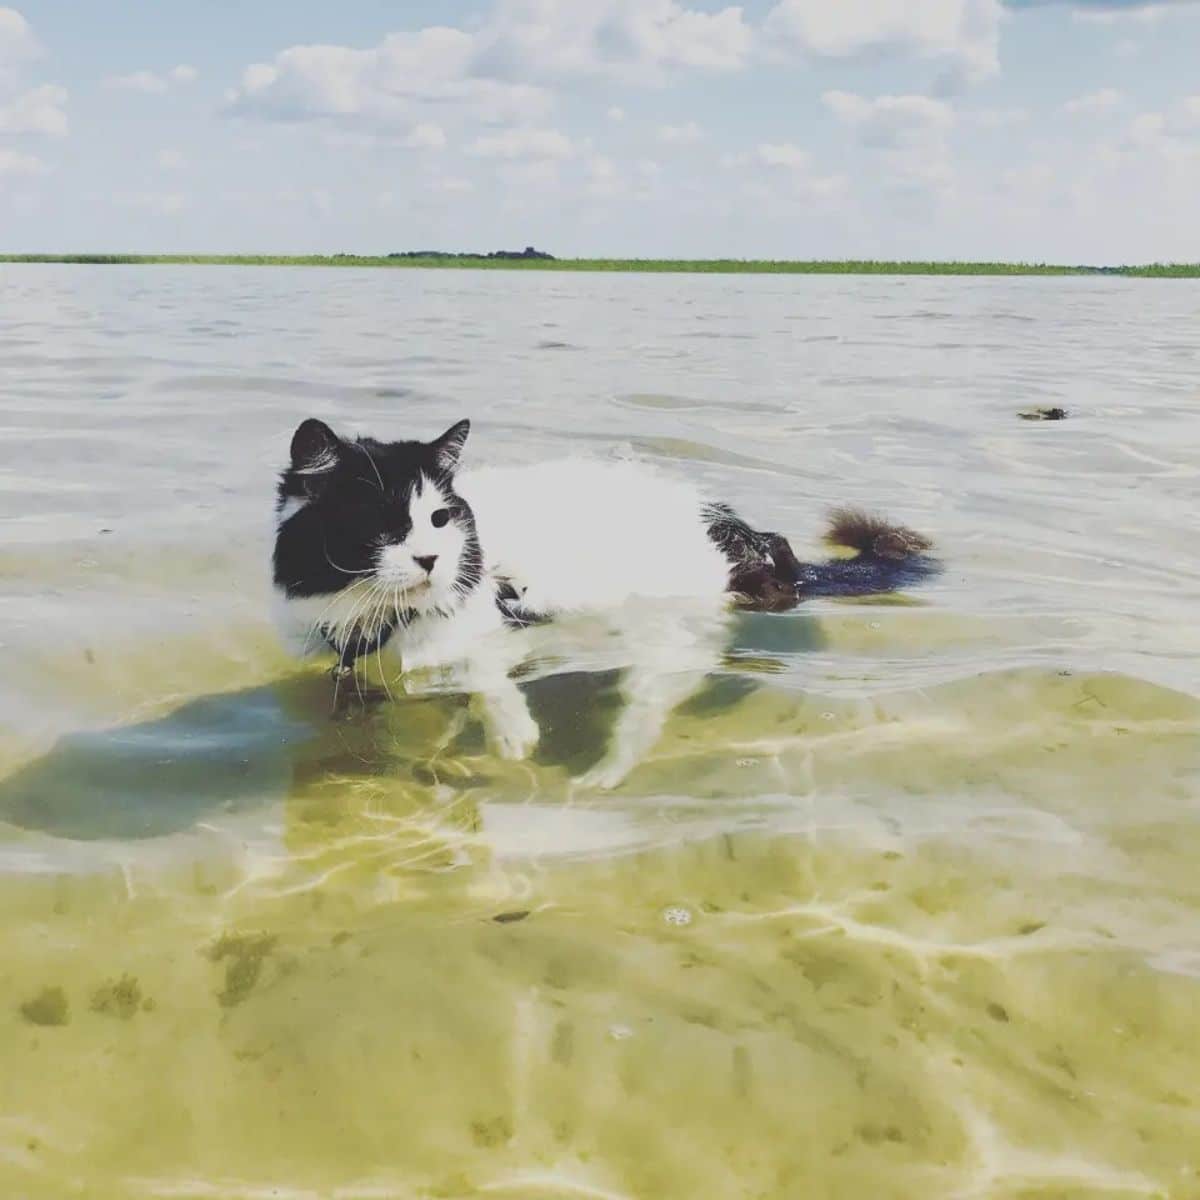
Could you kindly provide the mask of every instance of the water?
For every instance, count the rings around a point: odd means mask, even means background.
[[[1200,1196],[1200,647],[1198,284],[1181,281],[824,278],[9,266],[0,281],[0,1185],[18,1196],[845,1198]],[[934,535],[949,568],[938,582],[890,602],[829,602],[735,621],[723,665],[675,715],[651,756],[611,795],[580,790],[570,779],[599,757],[617,705],[614,666],[586,628],[527,666],[529,702],[546,730],[537,760],[515,765],[490,758],[462,696],[436,693],[330,711],[329,679],[282,657],[265,616],[271,474],[296,423],[307,414],[389,436],[429,436],[468,414],[476,456],[520,462],[571,449],[640,454],[687,473],[811,552],[829,503],[864,502]],[[1026,424],[1014,414],[1030,404],[1068,407],[1065,423]]]

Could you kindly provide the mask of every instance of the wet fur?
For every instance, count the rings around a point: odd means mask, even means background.
[[[939,569],[924,536],[856,510],[837,510],[830,519],[826,540],[856,554],[816,563],[800,562],[784,535],[754,529],[726,504],[706,502],[689,482],[662,474],[647,464],[579,459],[528,466],[458,470],[470,424],[462,420],[433,442],[342,439],[320,421],[308,420],[293,435],[290,463],[278,480],[273,570],[281,620],[302,655],[328,649],[336,655],[335,678],[351,673],[359,657],[396,655],[403,671],[459,666],[462,687],[476,696],[489,739],[501,755],[518,758],[531,752],[540,733],[511,674],[525,654],[520,630],[571,612],[609,612],[637,647],[625,685],[627,707],[618,719],[608,753],[586,781],[605,787],[619,783],[656,739],[667,716],[714,664],[724,615],[732,604],[763,611],[783,611],[810,597],[877,593],[917,582]],[[697,605],[707,616],[691,626],[677,618],[686,605]]]
[[[788,540],[782,534],[754,530],[726,504],[709,504],[703,511],[710,535],[730,562],[729,588],[740,607],[764,611],[786,611],[808,598],[878,594],[913,585],[939,572],[941,564],[925,552],[933,547],[928,537],[857,509],[839,508],[831,514],[824,539],[830,545],[857,552],[853,558],[836,557],[817,564],[798,561]]]

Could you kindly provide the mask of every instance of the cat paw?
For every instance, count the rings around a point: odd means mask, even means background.
[[[512,761],[518,761],[529,757],[538,744],[540,733],[537,723],[527,714],[522,714],[521,718],[513,717],[505,721],[504,726],[492,729],[492,739],[494,750],[499,757]]]
[[[610,790],[620,785],[626,779],[633,765],[621,759],[607,757],[576,778],[577,785],[587,789]]]

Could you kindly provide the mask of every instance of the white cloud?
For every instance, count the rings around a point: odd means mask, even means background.
[[[475,36],[447,27],[432,27],[413,33],[390,34],[375,48],[361,50],[329,45],[297,46],[280,52],[270,64],[252,64],[243,73],[241,84],[231,95],[229,109],[233,114],[280,121],[320,120],[384,129],[410,125],[436,103],[496,122],[540,116],[550,107],[551,98],[543,88],[526,83],[480,78],[471,75],[476,49]]]
[[[999,27],[1005,13],[1000,0],[781,0],[768,14],[764,29],[769,38],[807,54],[821,57],[844,58],[882,53],[913,56],[943,63],[949,72],[943,81],[946,86],[977,82],[998,74]]]
[[[592,155],[585,164],[586,191],[594,197],[613,197],[624,191],[625,186],[618,169],[612,159],[602,155]]]
[[[1030,120],[1031,114],[1028,109],[1017,107],[1009,108],[990,108],[973,110],[963,113],[963,119],[983,129],[994,130],[1009,128],[1024,124]]]
[[[743,66],[752,48],[752,32],[744,22],[741,8],[730,6],[713,13],[687,8],[673,0],[502,0],[489,24],[479,34],[478,70],[499,77],[558,76],[574,74],[602,74],[624,78],[652,79],[668,68],[731,70]]]
[[[0,176],[7,174],[16,175],[30,175],[44,173],[47,169],[45,164],[38,158],[0,147]]]
[[[233,114],[282,121],[318,120],[378,127],[412,123],[430,105],[457,106],[467,115],[498,123],[536,119],[551,108],[549,85],[572,76],[593,76],[654,84],[669,70],[734,70],[745,64],[754,40],[738,6],[711,12],[688,8],[674,0],[500,0],[492,14],[477,30],[440,26],[388,34],[378,45],[364,50],[335,45],[301,45],[282,50],[271,62],[250,64],[228,99]],[[610,108],[610,119],[619,120],[622,109]]]
[[[161,94],[167,92],[173,84],[185,85],[194,82],[199,75],[195,68],[185,64],[179,64],[164,74],[148,70],[139,70],[128,74],[108,77],[103,80],[104,86],[111,89],[133,91],[148,94]]]
[[[280,74],[279,68],[268,64],[259,63],[250,65],[244,70],[242,80],[242,91],[235,90],[233,94],[235,98],[243,94],[253,95],[270,87],[278,81]]]
[[[586,166],[587,173],[592,180],[611,180],[616,176],[617,172],[616,166],[610,158],[601,155],[597,155],[590,158]]]
[[[180,150],[167,148],[159,151],[156,157],[157,163],[161,170],[170,171],[184,170],[188,165],[186,157]]]
[[[480,157],[505,160],[546,161],[567,158],[573,152],[570,139],[556,130],[524,128],[512,128],[496,134],[483,136],[476,139],[467,147],[467,153]]]
[[[824,176],[803,176],[796,181],[796,191],[807,198],[816,201],[825,201],[837,199],[847,192],[850,183],[846,176],[838,174]]]
[[[186,206],[186,198],[178,193],[139,192],[135,193],[118,193],[113,196],[113,202],[119,206],[146,212],[156,215],[171,215],[181,212]]]
[[[1183,99],[1178,106],[1178,122],[1186,126],[1200,126],[1200,93]]]
[[[1142,113],[1128,120],[1117,143],[1125,148],[1152,149],[1164,157],[1178,159],[1200,159],[1200,139],[1195,135],[1200,128],[1200,95],[1183,99],[1166,111]]]
[[[465,178],[454,176],[435,176],[429,183],[430,188],[435,191],[446,194],[464,194],[472,192],[474,188],[473,182]]]
[[[165,92],[169,86],[166,79],[150,71],[142,70],[125,75],[108,77],[104,81],[104,86],[113,89],[136,91],[151,94],[157,94]]]
[[[67,90],[56,85],[41,85],[18,95],[6,105],[0,106],[0,133],[11,134],[34,134],[59,137],[65,136],[68,131],[68,121],[64,107],[68,98]]]
[[[618,106],[612,106],[607,111],[607,116],[610,121],[617,122],[622,122],[625,118],[625,110]]]
[[[1144,112],[1128,120],[1112,141],[1103,143],[1096,149],[1100,161],[1108,167],[1127,166],[1135,163],[1160,173],[1166,171],[1173,175],[1176,183],[1185,176],[1195,187],[1200,188],[1200,139],[1195,136],[1196,125],[1200,123],[1200,103],[1192,104],[1200,98],[1191,98],[1165,112]]]
[[[852,93],[833,91],[822,94],[823,103],[844,123],[855,130],[859,142],[870,150],[880,152],[884,170],[883,183],[905,192],[925,192],[947,196],[954,183],[954,172],[949,160],[947,136],[955,121],[955,111],[945,102],[919,95],[882,96],[871,99]]]
[[[562,180],[559,161],[551,158],[501,161],[497,169],[499,184],[497,191],[499,202],[510,208],[524,209],[528,206],[544,205],[550,202],[551,195],[559,190]]]
[[[810,156],[803,150],[791,143],[762,143],[757,148],[757,153],[760,160],[766,165],[784,167],[795,170],[807,167],[810,161]]]
[[[1113,88],[1104,88],[1069,99],[1062,107],[1064,112],[1071,115],[1101,115],[1112,111],[1121,105],[1125,99],[1123,93]]]
[[[1095,244],[1107,247],[1098,253],[1107,261],[1197,260],[1200,256],[1200,239],[1195,220],[1195,197],[1200,191],[1200,139],[1182,125],[1178,107],[1165,112],[1145,112],[1125,122],[1114,139],[1094,146],[1090,161],[1084,158],[1070,175],[1072,195],[1071,228],[1086,230]],[[1153,213],[1153,220],[1129,222],[1128,213]]]
[[[811,154],[793,143],[758,143],[751,152],[726,152],[719,157],[718,164],[723,169],[737,172],[743,197],[753,202],[775,205],[782,203],[790,207],[798,200],[809,206],[823,207],[833,200],[845,196],[850,181],[842,174],[820,175],[813,172]]]
[[[1056,171],[1046,163],[1034,162],[1023,166],[1008,168],[1001,172],[1001,185],[1005,191],[1025,201],[1038,197],[1044,197],[1053,189],[1058,179]]]
[[[1104,25],[1156,24],[1170,12],[1181,6],[1177,4],[1157,3],[1137,4],[1120,7],[1088,8],[1077,7],[1072,10],[1072,19],[1081,23]]]
[[[10,7],[0,7],[0,73],[4,70],[6,64],[14,63],[35,56],[38,48],[29,24],[20,12]]]
[[[690,121],[677,125],[663,124],[657,130],[658,139],[664,143],[684,145],[694,144],[703,139],[704,133],[700,126],[694,121]]]
[[[440,149],[445,147],[447,140],[443,129],[438,125],[426,122],[415,125],[402,142],[405,147],[417,149]]]
[[[856,129],[860,142],[872,148],[887,149],[940,140],[954,123],[954,111],[946,102],[918,95],[886,95],[871,99],[852,93],[830,90],[822,95],[822,100],[838,119]]]
[[[815,203],[827,201],[845,193],[848,181],[841,175],[819,176],[810,170],[812,163],[809,153],[792,143],[760,143],[755,148],[753,156],[743,154],[722,156],[721,165],[728,168],[743,168],[753,163],[771,170],[777,178],[782,178],[786,183],[787,190],[793,198]],[[751,189],[762,185],[750,180]]]

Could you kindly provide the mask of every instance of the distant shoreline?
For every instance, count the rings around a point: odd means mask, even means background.
[[[1152,278],[1200,278],[1200,264],[1148,264],[1106,267],[1028,263],[847,260],[843,261],[715,259],[711,260],[508,258],[467,255],[425,256],[152,254],[0,254],[0,264],[41,263],[92,265],[212,265],[511,270],[518,271],[753,274],[980,276],[1106,276]]]

